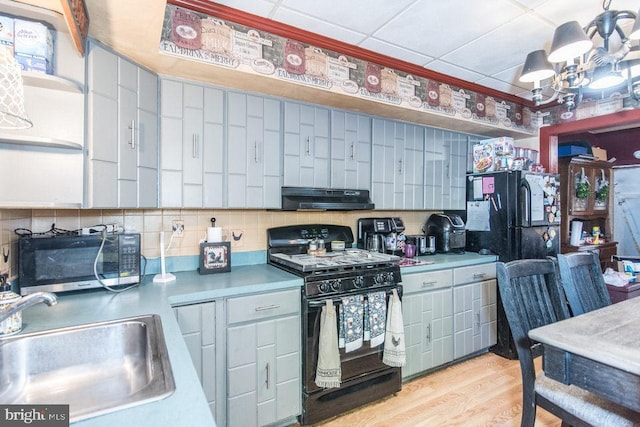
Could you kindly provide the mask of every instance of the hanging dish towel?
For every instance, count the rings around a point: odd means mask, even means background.
[[[393,294],[390,298],[388,307],[385,337],[385,343],[383,353],[383,363],[393,367],[401,367],[405,365],[406,361],[405,340],[401,302],[396,290],[397,289],[393,289]]]
[[[318,387],[329,388],[333,388],[340,387],[341,379],[341,366],[338,345],[336,312],[332,300],[327,300],[321,312],[318,354],[315,383]]]
[[[369,311],[369,301],[367,297],[364,301],[364,341],[369,341],[371,338],[371,329]]]
[[[345,346],[345,329],[344,310],[342,305],[341,303],[338,307],[338,347],[340,348],[344,348]]]
[[[352,352],[362,347],[364,330],[363,325],[364,303],[364,295],[355,295],[342,298],[342,303],[344,318],[345,342],[345,352]]]
[[[370,337],[370,347],[375,347],[385,343],[385,324],[387,316],[386,295],[386,291],[381,291],[377,292],[368,293],[367,300],[368,315],[365,321],[369,325]]]

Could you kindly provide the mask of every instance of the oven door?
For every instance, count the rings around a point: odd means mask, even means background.
[[[304,361],[303,365],[304,391],[309,394],[323,389],[315,384],[315,376],[318,358],[321,310],[326,303],[326,298],[317,298],[309,299],[303,298],[303,326],[304,330],[303,341],[303,349]],[[357,380],[367,375],[383,371],[392,368],[382,362],[384,344],[371,349],[369,341],[364,341],[360,349],[346,353],[344,348],[339,348],[342,374],[342,387],[346,386],[349,381]],[[398,285],[393,285],[386,287],[369,289],[347,294],[350,295],[366,295],[370,292],[385,290],[387,294],[387,305],[393,289],[397,289],[398,295],[402,296],[402,287]],[[334,296],[333,301],[337,313],[342,297],[346,295]]]

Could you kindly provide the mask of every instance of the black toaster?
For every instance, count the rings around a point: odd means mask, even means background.
[[[434,236],[435,240],[436,252],[441,253],[464,253],[466,242],[466,232],[464,222],[460,216],[456,214],[437,213],[429,216],[423,228],[423,232],[428,236]]]

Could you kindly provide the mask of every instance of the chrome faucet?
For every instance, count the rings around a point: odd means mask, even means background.
[[[35,292],[9,305],[7,309],[0,313],[0,323],[1,323],[13,315],[29,307],[42,302],[49,306],[57,305],[57,299],[55,294],[48,292]]]

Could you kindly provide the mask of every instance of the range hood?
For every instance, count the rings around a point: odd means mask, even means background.
[[[314,188],[304,187],[281,187],[282,206],[281,209],[289,211],[298,210],[335,210],[339,211],[362,210],[372,210],[375,206],[370,199],[368,190],[346,189]]]

